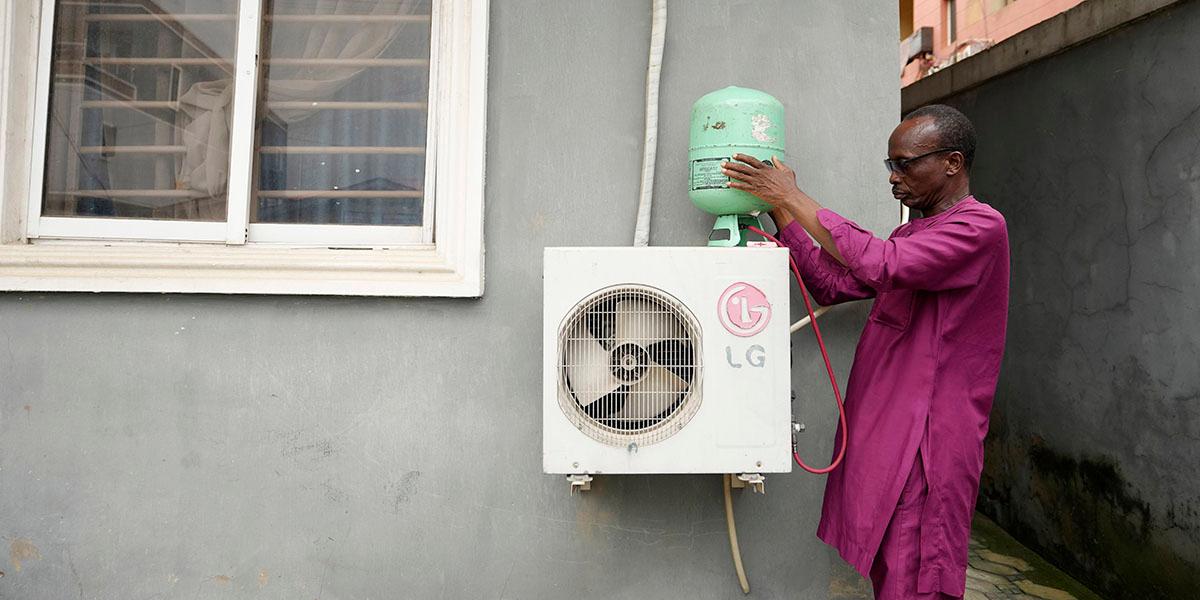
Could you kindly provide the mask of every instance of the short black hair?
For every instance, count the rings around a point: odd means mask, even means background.
[[[904,117],[904,121],[925,117],[932,120],[939,137],[939,146],[956,149],[963,154],[965,166],[969,172],[973,162],[976,146],[976,130],[971,121],[960,111],[952,107],[941,104],[931,104],[913,110]]]

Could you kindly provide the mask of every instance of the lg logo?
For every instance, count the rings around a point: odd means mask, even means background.
[[[765,366],[765,349],[761,346],[756,344],[750,346],[745,352],[745,361],[753,368],[761,368]],[[742,368],[743,365],[739,362],[735,362],[732,346],[727,346],[726,351],[727,363],[734,368]]]
[[[748,283],[738,282],[729,286],[720,297],[718,304],[718,317],[722,324],[731,334],[741,337],[751,337],[763,331],[769,322],[771,315],[771,307],[764,293],[758,288]],[[765,364],[765,349],[760,345],[755,344],[748,347],[744,353],[745,364],[753,368],[762,368]],[[733,346],[726,346],[727,363],[733,368],[742,368],[743,363],[735,361]]]
[[[731,285],[723,292],[718,303],[718,316],[723,326],[731,333],[740,337],[748,337],[756,335],[766,327],[771,317],[771,307],[762,291],[749,283],[739,282]]]

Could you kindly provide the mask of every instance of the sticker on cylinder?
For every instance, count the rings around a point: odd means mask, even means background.
[[[718,303],[718,316],[723,326],[732,334],[742,337],[748,337],[758,334],[768,325],[771,315],[771,307],[762,291],[749,283],[739,282],[731,285],[723,292]]]
[[[727,189],[730,179],[722,173],[721,163],[731,160],[727,157],[698,159],[691,161],[690,190],[715,189]]]

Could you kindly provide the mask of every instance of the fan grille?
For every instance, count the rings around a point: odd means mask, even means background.
[[[700,326],[691,312],[675,298],[659,290],[645,286],[623,285],[600,290],[579,302],[563,321],[559,331],[559,401],[564,414],[585,434],[599,441],[616,446],[647,445],[666,439],[681,429],[694,415],[700,404],[701,359]]]

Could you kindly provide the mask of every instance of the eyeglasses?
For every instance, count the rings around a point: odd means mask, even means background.
[[[949,147],[935,150],[914,157],[902,159],[885,159],[884,163],[890,173],[902,174],[906,173],[910,164],[923,158],[936,154],[946,152],[961,151],[957,148]]]

